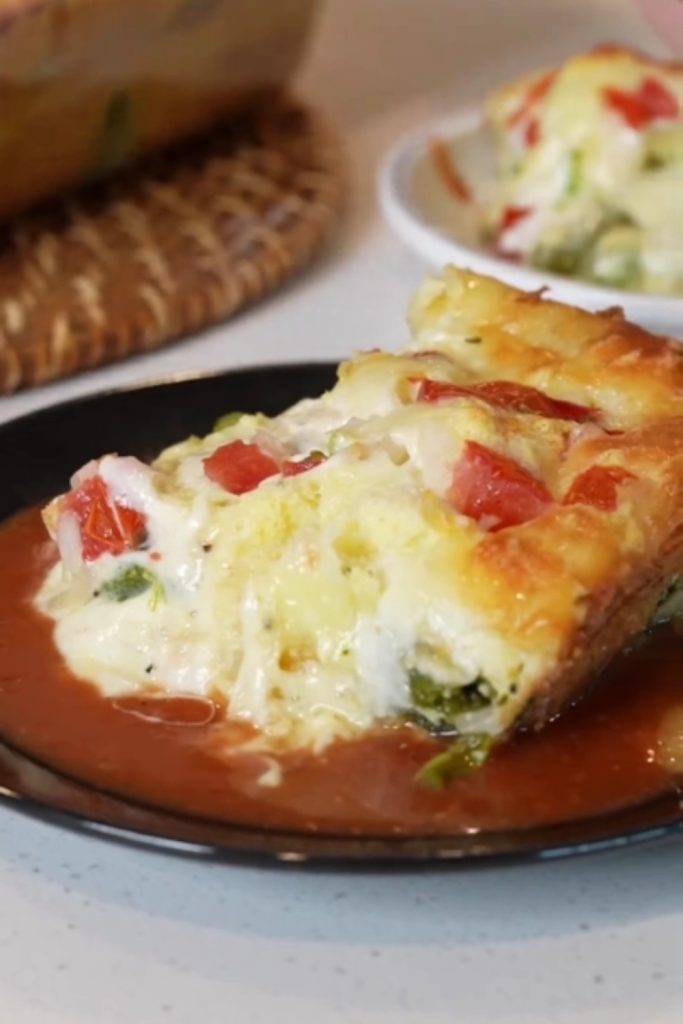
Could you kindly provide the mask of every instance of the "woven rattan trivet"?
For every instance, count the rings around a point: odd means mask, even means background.
[[[223,319],[276,288],[319,251],[336,219],[344,191],[342,160],[334,136],[309,108],[283,96],[264,101],[203,138],[154,158],[104,184],[76,192],[0,228],[0,392],[10,392],[154,348]]]

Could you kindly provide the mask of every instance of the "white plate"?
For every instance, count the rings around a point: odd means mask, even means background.
[[[436,137],[446,140],[453,154],[457,168],[478,198],[485,196],[495,175],[492,144],[478,112],[427,125],[418,131],[400,139],[387,155],[379,171],[379,200],[386,220],[400,239],[436,267],[454,263],[504,280],[518,287],[532,290],[546,286],[553,298],[593,310],[620,305],[628,318],[653,330],[683,338],[683,298],[660,297],[597,286],[511,262],[495,255],[479,238],[475,204],[458,202],[445,187],[434,167],[428,148],[429,139]]]

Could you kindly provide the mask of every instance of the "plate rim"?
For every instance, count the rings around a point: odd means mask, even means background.
[[[90,835],[152,847],[162,852],[188,855],[200,845],[204,853],[223,860],[245,859],[308,865],[340,864],[378,866],[391,863],[426,867],[449,864],[467,866],[548,860],[603,852],[683,834],[683,801],[674,794],[660,794],[649,800],[601,815],[533,827],[490,832],[407,835],[348,835],[259,828],[248,824],[222,822],[160,807],[97,786],[60,770],[0,736],[0,754],[20,759],[64,785],[74,787],[120,809],[121,815],[149,814],[156,820],[178,826],[186,835],[168,835],[61,805],[0,779],[0,804]],[[8,431],[86,404],[145,390],[170,389],[220,378],[302,371],[332,371],[339,363],[328,360],[301,360],[177,373],[117,385],[51,403],[0,423],[0,444]],[[201,828],[219,829],[227,833],[221,842],[186,837]],[[618,822],[632,814],[656,815],[624,831]],[[578,827],[598,829],[599,835],[567,837],[566,830]],[[661,818],[655,814],[662,807]]]
[[[381,160],[376,177],[376,192],[381,211],[388,225],[401,242],[436,267],[451,263],[467,266],[470,260],[473,270],[505,281],[517,287],[533,291],[542,287],[550,291],[550,297],[558,301],[600,309],[618,306],[625,309],[630,320],[648,320],[664,325],[679,320],[683,336],[683,296],[659,296],[648,293],[619,290],[519,264],[497,257],[493,252],[479,251],[460,241],[428,217],[410,195],[410,186],[417,162],[425,155],[427,141],[434,136],[442,136],[451,144],[464,135],[484,131],[484,116],[482,110],[477,107],[446,116],[436,117],[401,135],[389,148]]]
[[[426,867],[450,864],[468,867],[566,859],[570,857],[591,855],[683,836],[683,807],[675,794],[665,794],[600,815],[520,829],[450,833],[390,835],[307,832],[277,828],[263,828],[247,823],[220,821],[150,804],[91,784],[50,765],[0,737],[0,756],[7,753],[69,790],[97,797],[105,813],[85,812],[0,782],[0,804],[84,834],[188,856],[198,852],[225,861],[251,858],[274,863],[316,866],[344,863],[380,867],[389,863]],[[655,813],[660,806],[663,815],[625,831],[620,821],[629,815]],[[597,836],[570,839],[565,833],[574,826],[598,827]],[[220,842],[210,835],[218,828],[222,834]],[[136,816],[150,816],[136,824]]]

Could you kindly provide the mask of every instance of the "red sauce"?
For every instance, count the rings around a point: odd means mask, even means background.
[[[0,737],[50,766],[115,793],[154,805],[230,822],[340,834],[422,834],[518,828],[597,814],[640,802],[676,788],[676,782],[653,756],[662,719],[672,707],[683,704],[683,643],[673,630],[662,631],[640,649],[618,659],[585,701],[539,733],[520,736],[499,748],[479,772],[437,793],[424,788],[413,778],[420,765],[441,747],[413,726],[383,727],[356,741],[335,743],[322,754],[293,753],[280,759],[284,778],[278,787],[261,786],[258,781],[269,764],[263,755],[238,753],[235,748],[246,729],[226,721],[221,708],[173,697],[166,708],[149,698],[104,699],[93,686],[72,676],[53,645],[51,623],[33,610],[30,600],[56,553],[45,537],[37,510],[18,515],[0,531]]]

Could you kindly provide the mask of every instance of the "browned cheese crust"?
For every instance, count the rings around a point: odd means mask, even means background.
[[[601,426],[578,426],[561,456],[537,465],[556,503],[540,516],[520,526],[484,535],[479,543],[463,555],[458,568],[468,579],[468,599],[508,636],[532,652],[554,648],[562,652],[555,668],[544,677],[522,720],[538,727],[555,714],[618,649],[647,626],[660,594],[683,569],[683,346],[671,339],[655,336],[628,322],[617,308],[594,314],[545,299],[541,293],[526,293],[488,278],[449,268],[442,279],[431,281],[418,293],[411,310],[411,323],[418,347],[448,353],[474,381],[507,380],[533,386],[553,397],[600,409]],[[607,511],[582,504],[560,504],[575,477],[594,465],[617,467],[634,475],[621,490],[616,509]],[[553,422],[524,416],[530,441]]]

